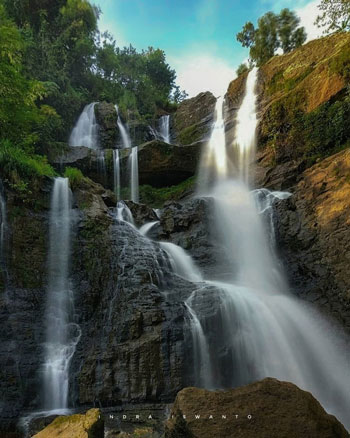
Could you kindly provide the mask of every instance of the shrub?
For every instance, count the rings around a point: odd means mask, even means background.
[[[71,167],[66,167],[64,174],[64,177],[68,178],[72,189],[76,188],[77,187],[81,184],[84,179],[84,175],[83,174],[79,169]]]

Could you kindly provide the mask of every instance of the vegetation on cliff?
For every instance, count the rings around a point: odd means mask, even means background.
[[[278,14],[272,12],[268,12],[258,19],[258,26],[255,28],[252,22],[247,22],[243,27],[242,31],[236,35],[237,40],[241,43],[243,47],[248,47],[250,50],[249,54],[251,62],[255,63],[259,66],[263,64],[271,58],[275,54],[277,49],[282,49],[283,53],[287,53],[296,48],[301,46],[306,40],[306,33],[304,27],[299,27],[300,19],[294,12],[286,8]]]
[[[87,0],[60,0],[31,2],[0,0],[0,146],[4,151],[0,165],[5,178],[14,185],[18,185],[18,178],[26,178],[37,170],[38,175],[54,175],[53,171],[43,158],[54,150],[61,150],[78,115],[85,104],[98,100],[106,100],[114,103],[118,102],[121,111],[137,118],[146,118],[152,116],[161,108],[168,108],[185,96],[175,84],[176,74],[166,62],[163,50],[151,48],[138,53],[132,46],[120,48],[108,33],[101,34],[98,29],[99,10]]]

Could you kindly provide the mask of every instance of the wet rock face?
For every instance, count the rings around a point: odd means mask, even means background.
[[[123,401],[152,401],[171,400],[182,386],[188,374],[184,358],[186,356],[188,329],[186,310],[183,302],[192,292],[195,286],[172,273],[167,255],[158,244],[147,239],[128,223],[117,221],[102,212],[100,216],[91,217],[87,209],[80,223],[74,253],[74,284],[77,321],[81,328],[82,335],[72,362],[72,392],[77,403],[84,404],[100,403],[104,406],[112,406]]]
[[[180,246],[184,249],[193,257],[194,261],[206,278],[214,279],[222,274],[222,266],[219,262],[220,258],[220,249],[215,241],[215,234],[210,225],[213,219],[213,212],[214,204],[212,199],[208,198],[200,198],[196,199],[190,199],[181,203],[170,203],[165,206],[161,214],[159,227],[154,230],[157,235],[157,240],[169,241]]]
[[[118,116],[115,107],[112,103],[101,102],[95,105],[95,109],[96,119],[99,126],[99,138],[100,146],[104,149],[108,149],[115,148],[120,141],[120,137],[119,132],[117,128],[117,124]]]
[[[186,145],[199,141],[206,140],[209,136],[213,121],[216,98],[209,92],[203,92],[193,98],[185,100],[179,105],[177,110],[172,118],[171,127],[172,136],[177,144]]]
[[[140,184],[148,184],[154,187],[164,187],[178,184],[187,179],[195,174],[199,161],[202,146],[202,142],[199,142],[185,146],[170,145],[161,141],[154,140],[139,147],[138,156],[139,178]],[[128,160],[126,156],[121,161],[122,175],[128,175]]]
[[[302,297],[317,304],[324,310],[329,312],[350,330],[350,279],[348,273],[348,256],[350,252],[350,230],[349,226],[350,208],[349,190],[350,154],[348,149],[324,160],[303,172],[299,177],[299,181],[294,188],[292,197],[277,204],[276,211],[276,222],[277,242],[292,289]]]
[[[258,437],[265,438],[277,437],[282,438],[299,438],[305,436],[312,438],[348,437],[348,435],[344,427],[334,416],[327,414],[315,398],[308,392],[303,391],[293,384],[270,378],[242,387],[225,391],[216,392],[195,388],[186,388],[179,392],[172,409],[170,419],[166,422],[165,438],[206,438],[221,437],[254,438]],[[221,415],[227,415],[224,420]],[[251,414],[251,420],[247,416]],[[195,415],[200,416],[196,419]],[[213,418],[209,418],[211,414]]]

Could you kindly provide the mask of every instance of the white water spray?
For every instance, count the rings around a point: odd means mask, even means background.
[[[120,164],[119,151],[120,150],[117,149],[113,150],[113,166],[114,186],[114,192],[118,201],[120,198],[121,193],[120,192],[121,188],[120,181],[121,183],[120,176]]]
[[[167,143],[169,143],[171,142],[170,133],[170,115],[165,115],[159,118],[159,133],[161,140],[162,140]]]
[[[80,337],[80,327],[73,322],[74,313],[73,300],[73,294],[69,278],[70,243],[71,239],[71,195],[67,178],[55,178],[51,201],[50,222],[49,261],[49,272],[46,311],[46,333],[43,389],[44,395],[44,409],[49,410],[66,409],[68,405],[69,377],[69,365]]]
[[[237,114],[234,146],[238,152],[238,169],[240,178],[247,183],[249,182],[249,167],[252,163],[255,157],[256,141],[257,118],[256,111],[256,92],[257,74],[258,70],[255,66],[249,73],[247,79],[245,96]]]
[[[224,117],[224,108],[223,97],[218,97],[215,108],[215,120],[210,139],[206,144],[202,155],[200,168],[198,192],[205,193],[209,190],[213,182],[227,177],[228,171],[228,163],[225,140]]]
[[[237,125],[234,143],[237,151],[236,166],[239,176],[238,180],[230,179],[223,165],[226,161],[215,158],[217,154],[225,153],[223,125],[221,136],[213,129],[209,151],[212,158],[208,161],[208,150],[204,151],[201,174],[208,175],[208,163],[217,167],[210,177],[214,185],[210,193],[215,203],[215,228],[220,246],[226,249],[222,260],[228,267],[232,277],[229,283],[209,282],[216,290],[216,296],[219,300],[215,326],[220,328],[220,333],[215,332],[215,340],[211,331],[204,330],[202,323],[205,319],[198,307],[189,309],[189,318],[196,318],[202,324],[192,323],[193,337],[197,339],[195,348],[202,348],[199,357],[205,357],[209,348],[213,376],[206,375],[205,386],[209,388],[215,374],[215,381],[219,387],[239,386],[268,376],[290,381],[311,392],[328,411],[336,415],[346,426],[350,426],[348,413],[350,406],[350,369],[346,352],[346,343],[330,324],[310,305],[291,296],[285,283],[271,240],[273,233],[267,231],[271,226],[271,209],[275,199],[290,196],[284,193],[272,193],[264,189],[249,192],[248,183],[250,174],[249,169],[254,158],[257,125],[255,88],[258,70],[254,69],[248,74],[245,96],[237,116]],[[191,297],[192,301],[199,298],[196,291]],[[268,212],[270,224],[263,221]],[[221,137],[222,145],[217,142]]]
[[[130,187],[131,199],[134,203],[139,201],[139,185],[138,164],[138,147],[136,146],[132,148],[131,153],[128,160],[130,176]]]
[[[85,106],[74,128],[73,129],[69,139],[69,146],[84,146],[93,149],[99,149],[99,136],[98,138],[99,128],[96,119],[95,112],[95,108],[96,102],[90,104]]]
[[[127,130],[124,125],[121,119],[119,114],[119,110],[117,105],[115,105],[115,108],[118,116],[117,121],[117,126],[118,126],[122,141],[122,148],[131,148],[131,140]]]

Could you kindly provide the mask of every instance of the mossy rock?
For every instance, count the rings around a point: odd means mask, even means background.
[[[49,425],[44,429],[35,435],[33,438],[104,438],[104,423],[99,409],[91,409],[85,413],[87,414],[77,414],[69,416],[59,416]]]

